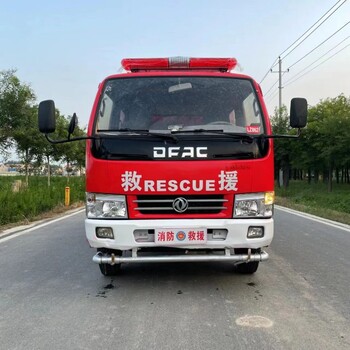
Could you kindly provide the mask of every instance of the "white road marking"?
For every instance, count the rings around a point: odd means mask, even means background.
[[[320,223],[325,224],[329,226],[344,230],[348,232],[350,232],[350,226],[345,224],[330,220],[326,219],[310,214],[305,213],[291,209],[288,208],[275,205],[275,208],[282,211],[295,215]]]
[[[5,237],[3,238],[2,239],[0,234],[0,244],[8,241],[12,239],[23,235],[49,225],[65,219],[80,213],[84,211],[86,209],[82,209],[77,211],[49,221],[47,221],[41,224],[35,225],[34,223],[34,226],[27,229],[25,229],[13,234],[5,232],[1,235]]]

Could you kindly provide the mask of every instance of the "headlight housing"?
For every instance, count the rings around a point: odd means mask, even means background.
[[[86,193],[86,214],[87,218],[96,219],[124,219],[128,218],[126,200],[125,196],[121,195],[104,194],[92,193]]]
[[[274,192],[268,192],[264,193],[239,194],[235,196],[234,213],[234,217],[246,218],[259,217],[266,217],[264,218],[272,217],[273,213]]]

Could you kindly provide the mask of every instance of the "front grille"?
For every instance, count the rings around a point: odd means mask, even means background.
[[[216,214],[227,209],[226,203],[228,200],[222,195],[203,195],[173,196],[156,196],[137,196],[137,199],[133,201],[137,207],[133,208],[140,213],[145,214]],[[179,197],[187,199],[188,207],[184,212],[178,213],[173,207],[174,200]]]

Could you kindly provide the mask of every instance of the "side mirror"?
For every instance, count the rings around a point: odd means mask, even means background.
[[[46,100],[41,102],[40,102],[38,110],[38,123],[39,131],[46,134],[54,132],[56,127],[55,112],[55,105],[53,100]]]
[[[74,113],[70,121],[70,123],[68,129],[68,133],[69,135],[73,134],[75,128],[78,122],[77,116],[76,113]]]
[[[306,126],[307,122],[307,116],[308,112],[307,107],[307,100],[303,98],[294,98],[291,100],[290,115],[290,126],[293,128],[302,128]]]

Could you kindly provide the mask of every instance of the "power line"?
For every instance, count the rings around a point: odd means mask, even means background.
[[[343,48],[340,50],[339,50],[334,54],[325,60],[321,62],[321,63],[317,65],[313,68],[306,72],[304,74],[297,78],[285,85],[285,87],[290,85],[298,80],[315,69],[332,58],[338,54],[339,53],[346,49],[346,48],[350,46],[350,44],[349,44]]]
[[[322,59],[324,57],[330,52],[336,48],[349,38],[350,38],[350,36],[348,36],[332,48],[325,53],[320,57],[307,66],[298,73],[285,82],[285,84],[287,84],[301,74],[315,63]]]
[[[314,51],[326,42],[341,30],[347,26],[350,22],[350,21],[349,21],[335,32],[332,34],[330,36],[315,47],[306,54],[299,59],[288,67],[289,70],[291,68],[305,58]]]
[[[279,81],[279,77],[275,82],[268,90],[265,94],[264,92],[264,97],[266,98],[267,96],[273,88],[273,86],[274,88]],[[282,77],[286,72],[285,70],[283,73],[282,71]]]
[[[347,0],[340,0],[334,5],[322,16],[305,32],[285,50],[279,55],[281,56],[287,51],[295,44],[308,32],[324,17],[335,7],[340,3],[338,2],[344,1],[327,17],[315,28],[301,41],[289,52],[283,57],[281,58],[283,59],[285,58],[298,47],[312,34],[327,20],[343,5],[344,5]]]
[[[267,99],[266,103],[269,103],[277,96],[278,92],[277,90],[276,92]]]
[[[321,20],[330,12],[342,1],[344,1],[326,18],[307,36],[295,47],[288,53],[281,59],[283,59],[286,57],[293,51],[304,41],[315,31],[329,18],[348,0],[340,0],[335,4],[323,15],[307,30],[296,40],[286,49],[278,56],[280,57],[287,51],[295,44],[307,33]],[[271,66],[260,81],[260,85],[264,81],[267,76],[278,62],[278,59],[276,58]]]
[[[278,78],[275,82],[266,93],[264,93],[265,98],[273,88],[273,87],[277,86],[276,85],[279,81],[279,80]]]
[[[269,73],[270,73],[276,62],[277,61],[278,61],[276,58],[275,60],[271,66],[262,79],[259,84],[261,84],[265,79]]]

